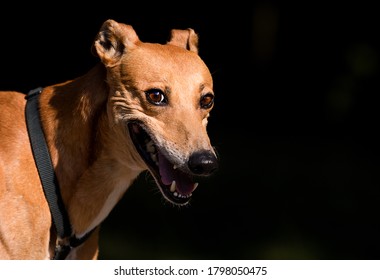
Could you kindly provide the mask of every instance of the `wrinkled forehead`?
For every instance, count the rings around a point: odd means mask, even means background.
[[[156,81],[156,80],[164,78],[169,80],[174,79],[191,79],[193,82],[198,83],[207,84],[207,86],[212,87],[212,77],[208,68],[200,57],[195,53],[176,46],[146,43],[137,45],[134,49],[129,51],[125,56],[122,63],[126,73],[133,73],[133,77],[139,77],[139,79],[150,80]]]

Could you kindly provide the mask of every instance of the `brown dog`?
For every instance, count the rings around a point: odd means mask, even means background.
[[[207,120],[214,103],[213,82],[208,68],[198,55],[198,38],[192,29],[182,30],[172,30],[170,39],[165,45],[141,42],[131,26],[107,20],[102,26],[94,42],[93,48],[101,62],[84,75],[74,80],[42,88],[33,94],[37,99],[42,130],[45,137],[52,164],[59,187],[57,197],[63,200],[63,217],[66,211],[70,226],[70,236],[62,236],[56,228],[53,211],[49,205],[32,149],[26,121],[25,107],[28,99],[25,94],[17,92],[0,92],[0,259],[54,259],[58,251],[63,259],[96,259],[98,255],[98,230],[100,225],[140,173],[149,169],[165,199],[177,205],[186,205],[198,184],[193,178],[210,175],[217,167],[217,158],[206,131]]]

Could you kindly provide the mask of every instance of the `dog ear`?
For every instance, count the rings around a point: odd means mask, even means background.
[[[173,29],[171,30],[171,34],[170,39],[168,43],[169,44],[181,47],[194,52],[198,54],[198,36],[194,31],[193,29],[189,28],[185,30]]]
[[[103,23],[100,30],[95,39],[92,48],[92,52],[99,57],[105,66],[110,67],[116,66],[119,62],[125,51],[124,49],[133,48],[139,40],[138,36],[134,30],[130,25],[126,25],[121,23],[117,23],[116,21],[109,19]]]

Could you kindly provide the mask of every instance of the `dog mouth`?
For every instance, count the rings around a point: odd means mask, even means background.
[[[189,202],[193,192],[198,185],[198,183],[194,183],[191,175],[181,170],[171,163],[164,154],[157,146],[145,129],[136,122],[129,122],[128,126],[131,138],[139,154],[146,164],[150,172],[155,180],[157,185],[165,199],[174,204],[179,205],[184,205]]]

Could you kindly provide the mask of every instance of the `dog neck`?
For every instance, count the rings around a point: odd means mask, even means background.
[[[79,238],[100,224],[110,212],[136,177],[141,173],[142,169],[126,166],[119,162],[114,155],[118,152],[115,141],[107,136],[114,135],[115,131],[109,132],[112,128],[109,124],[107,109],[107,104],[109,89],[106,83],[106,70],[103,65],[99,64],[82,77],[68,82],[45,88],[41,94],[41,119],[42,123],[60,187],[63,200],[66,207],[74,234]]]

